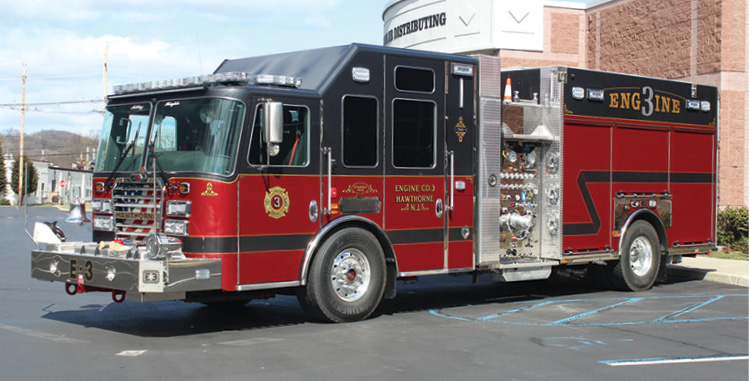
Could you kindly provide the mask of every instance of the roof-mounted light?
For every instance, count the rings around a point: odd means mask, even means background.
[[[244,85],[248,86],[257,85],[268,85],[299,88],[301,86],[302,80],[298,78],[286,76],[262,74],[254,74],[243,72],[224,72],[207,75],[187,77],[169,80],[152,81],[133,84],[119,85],[115,85],[113,88],[115,95],[143,92],[177,89],[199,86],[236,85]]]

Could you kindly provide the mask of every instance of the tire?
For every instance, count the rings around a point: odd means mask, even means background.
[[[608,277],[615,289],[626,291],[643,291],[652,287],[659,272],[661,261],[659,240],[655,230],[648,222],[640,220],[635,222],[628,228],[621,245],[620,259],[609,264],[607,268]]]
[[[347,228],[336,232],[326,239],[313,258],[308,274],[306,286],[300,287],[297,295],[300,303],[309,314],[323,321],[340,323],[363,320],[373,313],[381,301],[385,287],[385,260],[383,251],[376,238],[372,233],[359,228]]]

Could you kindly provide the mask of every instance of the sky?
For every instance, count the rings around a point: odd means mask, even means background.
[[[353,43],[382,44],[382,12],[389,0],[154,0],[0,0],[0,132],[19,131],[21,126],[22,76],[26,67],[25,115],[24,133],[29,134],[50,129],[74,132],[85,135],[95,135],[101,127],[103,102],[103,71],[106,51],[107,73],[107,93],[111,93],[113,85],[177,78],[210,73],[224,60]]]

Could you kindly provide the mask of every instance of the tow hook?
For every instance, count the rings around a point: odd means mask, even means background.
[[[126,297],[126,291],[113,290],[112,293],[112,300],[116,303],[123,303]]]
[[[65,292],[69,295],[73,296],[74,295],[81,294],[89,292],[111,292],[112,296],[112,300],[116,303],[121,303],[125,301],[126,297],[126,291],[106,289],[102,288],[89,286],[79,284],[69,283],[65,283]]]

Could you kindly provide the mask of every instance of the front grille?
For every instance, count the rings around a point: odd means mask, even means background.
[[[154,225],[159,226],[158,230],[160,230],[163,196],[162,187],[157,183],[155,189],[153,178],[143,182],[134,183],[126,179],[118,179],[112,190],[112,194],[115,222],[115,238],[132,241],[142,245],[146,237],[155,231]]]

